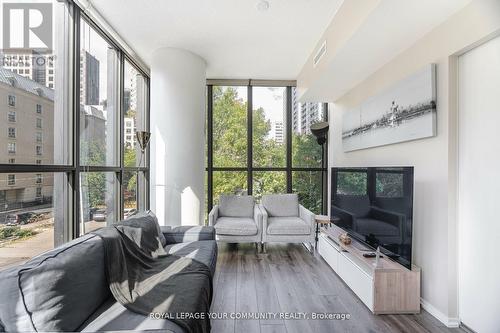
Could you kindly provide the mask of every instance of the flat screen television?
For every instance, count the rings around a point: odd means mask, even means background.
[[[331,171],[331,207],[330,214],[335,224],[345,230],[350,236],[374,249],[380,246],[381,252],[411,270],[412,246],[413,196],[413,167],[344,167],[340,168],[334,167]]]

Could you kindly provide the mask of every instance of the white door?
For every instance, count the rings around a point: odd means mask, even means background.
[[[459,230],[459,308],[460,320],[468,327],[479,333],[500,332],[500,36],[470,51],[459,57]]]

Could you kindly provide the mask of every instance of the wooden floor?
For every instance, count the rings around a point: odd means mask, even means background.
[[[318,254],[311,254],[301,245],[284,244],[268,245],[267,254],[257,254],[253,244],[228,244],[220,243],[216,274],[214,280],[215,293],[211,311],[220,315],[239,313],[305,313],[309,316],[313,313],[341,313],[350,315],[350,320],[317,320],[269,319],[245,320],[223,319],[212,320],[212,333],[237,332],[251,333],[256,332],[268,333],[297,332],[303,333],[310,332],[361,332],[465,332],[460,329],[448,329],[424,310],[420,315],[386,315],[376,316],[371,313],[321,258]]]

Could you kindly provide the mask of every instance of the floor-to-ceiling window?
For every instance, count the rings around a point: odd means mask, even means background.
[[[327,105],[323,103],[298,103],[294,82],[259,81],[258,85],[248,81],[244,82],[238,81],[218,81],[214,83],[209,81],[207,91],[207,198],[208,212],[216,204],[221,194],[251,194],[259,201],[263,194],[280,193],[298,193],[300,202],[305,206],[318,214],[326,210],[324,190],[326,179],[326,169],[323,162],[326,157],[325,152],[311,133],[310,126],[315,123],[328,120]]]
[[[147,189],[149,174],[147,150],[143,154],[137,143],[135,131],[148,131],[149,78],[137,61],[133,59],[104,31],[97,26],[71,1],[50,1],[43,4],[33,4],[33,10],[40,13],[52,32],[51,37],[43,36],[37,45],[21,45],[22,40],[2,44],[0,70],[0,269],[19,263],[87,232],[116,221],[148,206]],[[30,5],[11,3],[3,6],[4,16],[13,21],[20,12],[30,10]]]

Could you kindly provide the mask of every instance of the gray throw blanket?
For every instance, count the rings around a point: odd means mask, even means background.
[[[105,253],[106,273],[110,289],[116,300],[131,311],[149,316],[153,314],[161,316],[176,323],[186,331],[191,333],[210,332],[210,321],[207,315],[210,307],[213,291],[210,270],[206,265],[193,259],[167,254],[161,245],[158,235],[158,228],[153,221],[147,219],[143,222],[133,221],[126,221],[92,232],[103,239]],[[205,316],[200,319],[200,314]]]

